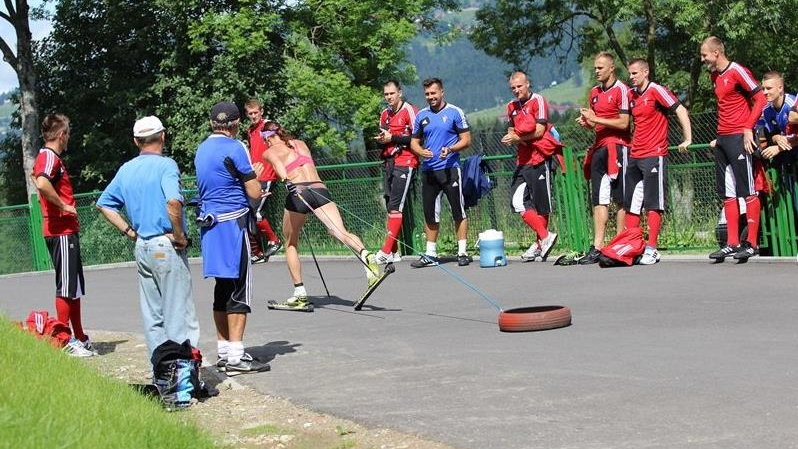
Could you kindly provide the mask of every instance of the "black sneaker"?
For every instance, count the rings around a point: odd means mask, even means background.
[[[433,256],[425,255],[421,255],[418,260],[411,263],[411,268],[420,268],[432,266],[437,266],[439,263],[437,258]]]
[[[237,364],[232,364],[228,362],[225,366],[225,371],[228,376],[233,376],[241,374],[265,372],[270,370],[270,365],[256,360],[251,360],[247,361],[242,358]]]
[[[250,256],[251,264],[255,265],[256,264],[264,263],[268,261],[268,256],[267,256],[263,253],[257,253]]]
[[[741,249],[739,245],[734,247],[727,245],[712,253],[709,256],[710,259],[723,260],[727,257],[734,256]]]
[[[274,242],[269,242],[269,243],[264,254],[267,258],[268,258],[274,255],[282,249],[283,247],[282,243],[278,241]]]
[[[458,254],[457,262],[458,260],[458,266],[466,266],[470,264],[471,262],[471,257],[467,255],[463,254],[459,255]]]
[[[217,354],[217,360],[215,365],[219,371],[224,372],[227,364],[227,357],[219,357]],[[246,361],[250,362],[254,360],[254,359],[250,354],[245,352],[241,359],[242,361]]]
[[[578,260],[578,264],[582,265],[593,264],[597,263],[599,259],[600,254],[601,254],[599,250],[594,247],[596,246],[591,245],[588,251],[585,256],[584,256]]]
[[[753,248],[748,241],[743,241],[737,248],[738,250],[733,256],[734,259],[739,260],[747,260],[748,258],[759,254],[758,248]]]

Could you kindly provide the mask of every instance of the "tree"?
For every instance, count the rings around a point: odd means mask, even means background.
[[[443,9],[454,9],[457,5],[453,0],[400,0],[389,2],[374,0],[304,0],[287,10],[286,18],[290,23],[284,73],[286,93],[290,99],[283,117],[288,125],[312,141],[312,146],[329,150],[332,155],[342,156],[358,135],[370,136],[376,132],[376,122],[381,96],[382,83],[388,79],[395,78],[402,82],[413,81],[416,76],[415,67],[407,63],[407,48],[410,41],[420,31],[436,28],[435,13]],[[371,146],[371,139],[364,138],[365,146]]]
[[[478,48],[512,63],[519,63],[532,56],[577,51],[581,60],[586,60],[600,50],[609,49],[615,52],[622,64],[632,56],[646,58],[656,80],[684,93],[689,104],[708,108],[713,97],[698,57],[700,42],[709,35],[716,35],[725,41],[731,57],[740,60],[757,74],[767,70],[779,70],[791,75],[798,75],[793,63],[798,51],[790,42],[798,40],[798,29],[787,24],[795,23],[798,16],[793,0],[712,0],[704,2],[693,0],[635,0],[624,2],[601,0],[498,0],[492,5],[483,6],[477,13],[478,22],[470,36]]]
[[[30,176],[38,148],[39,120],[36,90],[37,79],[34,64],[32,35],[30,30],[29,15],[29,8],[27,0],[4,0],[5,9],[0,11],[0,17],[11,25],[14,29],[17,42],[15,52],[4,38],[0,38],[0,48],[4,59],[14,70],[17,75],[19,86],[20,119],[23,175],[28,197],[37,191]]]

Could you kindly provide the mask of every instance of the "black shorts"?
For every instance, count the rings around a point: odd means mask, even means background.
[[[312,213],[317,208],[332,202],[331,195],[323,183],[316,181],[317,182],[296,183],[300,197],[296,195],[287,195],[285,202],[285,209],[289,211],[304,214]]]
[[[718,195],[722,198],[746,197],[756,194],[755,187],[752,156],[744,149],[743,133],[742,134],[717,136],[717,144],[714,150],[716,173],[716,183]]]
[[[665,211],[667,184],[667,165],[665,156],[655,156],[643,158],[629,158],[629,162],[626,168],[624,183],[626,190],[624,196],[624,208],[634,214],[641,214],[642,209]]]
[[[249,239],[244,238],[241,250],[241,259],[239,265],[239,274],[238,278],[215,278],[213,311],[217,312],[236,313],[251,313],[251,309],[250,305],[251,301],[252,285],[250,255]]]
[[[80,249],[79,235],[77,233],[59,236],[45,237],[46,244],[48,248],[55,271],[56,296],[67,298],[79,298],[85,295],[84,278]]]
[[[384,195],[388,212],[395,211],[402,213],[412,182],[412,178],[416,170],[410,167],[399,167],[395,166],[394,159],[391,158],[385,161],[385,168],[383,181]]]
[[[250,200],[250,205],[257,221],[263,220],[267,215],[267,206],[270,202],[267,200],[273,195],[269,195],[255,200]],[[261,191],[264,193],[273,193],[277,182],[275,181],[260,181],[261,187]]]
[[[551,198],[551,184],[553,172],[551,159],[536,166],[528,165],[517,166],[512,178],[510,193],[511,206],[514,211],[520,213],[528,209],[534,209],[538,214],[547,215],[553,210]]]
[[[430,171],[422,171],[421,179],[422,189],[422,197],[425,220],[427,224],[436,224],[440,222],[440,200],[442,195],[445,194],[449,202],[452,212],[453,219],[458,222],[466,218],[462,188],[462,179],[460,167],[452,167],[446,169]]]
[[[628,157],[628,146],[617,145],[617,162],[619,169],[619,173],[617,179],[611,179],[607,172],[608,160],[608,151],[606,146],[595,149],[591,163],[591,184],[592,194],[591,198],[593,206],[600,205],[609,205],[611,201],[622,206],[624,194],[623,179]]]

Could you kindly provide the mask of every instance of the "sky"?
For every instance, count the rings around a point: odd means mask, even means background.
[[[14,89],[18,87],[18,83],[16,74],[10,65],[0,58],[0,92],[6,92]],[[16,39],[14,29],[9,23],[0,18],[0,35],[8,44],[16,54]],[[49,21],[32,21],[31,26],[32,36],[34,40],[39,40],[47,36],[50,32],[52,28]],[[38,6],[43,2],[35,0],[29,2],[31,9]],[[5,12],[5,6],[1,10]]]

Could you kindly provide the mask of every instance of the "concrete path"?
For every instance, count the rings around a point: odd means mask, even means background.
[[[607,269],[594,266],[554,267],[549,264],[512,262],[508,267],[484,269],[446,264],[445,268],[471,282],[506,308],[560,303],[573,309],[573,326],[545,332],[509,334],[498,332],[496,309],[439,267],[414,270],[404,261],[358,314],[350,307],[365,283],[362,267],[351,259],[320,261],[333,298],[326,298],[312,262],[304,264],[308,292],[317,296],[315,313],[266,311],[265,299],[285,299],[292,291],[284,263],[276,262],[255,266],[257,293],[245,340],[251,354],[271,361],[272,372],[236,378],[266,393],[368,425],[393,428],[465,448],[480,449],[579,448],[798,448],[798,296],[796,292],[798,265],[793,261],[714,265],[704,261],[665,261],[655,266]],[[88,293],[83,308],[87,328],[141,332],[134,267],[86,271]],[[52,309],[53,272],[0,277],[0,311],[17,320],[34,308]],[[202,348],[207,357],[216,357],[210,310],[213,281],[201,279],[200,265],[193,265],[195,297],[201,312]]]

